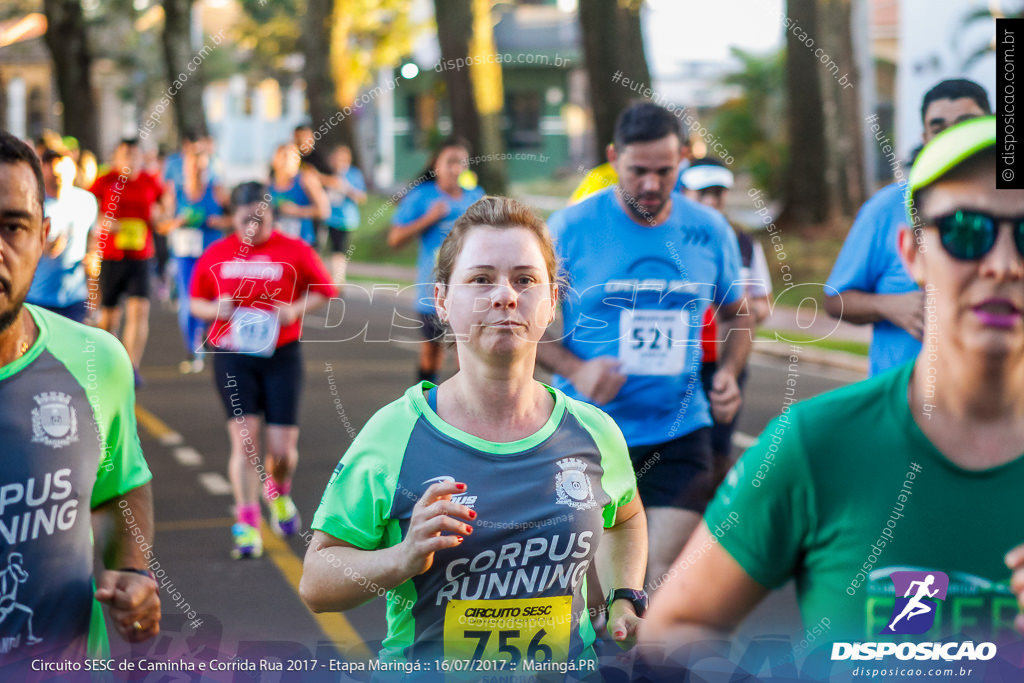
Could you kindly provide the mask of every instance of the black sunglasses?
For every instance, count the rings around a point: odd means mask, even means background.
[[[999,224],[1004,223],[1011,223],[1015,243],[1019,253],[1024,257],[1024,216],[1008,217],[999,217],[977,211],[967,210],[959,210],[952,213],[931,219],[927,224],[934,225],[938,228],[942,245],[953,258],[967,261],[980,259],[992,250],[997,240]]]

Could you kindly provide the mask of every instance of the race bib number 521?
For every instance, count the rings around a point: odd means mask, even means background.
[[[621,362],[621,373],[632,375],[678,375],[684,371],[688,330],[679,310],[623,310],[620,317],[619,358]]]
[[[572,596],[557,596],[546,598],[496,600],[454,600],[449,602],[445,614],[444,627],[445,657],[450,659],[505,660],[517,667],[523,659],[541,662],[567,662],[572,616]]]

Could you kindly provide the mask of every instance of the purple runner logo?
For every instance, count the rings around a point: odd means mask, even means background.
[[[895,590],[895,602],[890,623],[879,634],[899,634],[912,635],[923,634],[930,630],[934,624],[937,600],[945,600],[950,578],[945,573],[937,571],[894,571],[891,575]]]

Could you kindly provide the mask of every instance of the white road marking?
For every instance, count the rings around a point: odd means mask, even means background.
[[[183,444],[184,440],[182,436],[174,431],[161,436],[159,439],[160,445],[169,446],[177,446]]]
[[[192,447],[186,446],[181,446],[174,449],[173,454],[174,458],[182,465],[191,467],[198,466],[203,464],[203,459],[200,453]]]
[[[230,495],[233,491],[230,483],[222,474],[214,472],[208,472],[198,475],[199,482],[211,495]]]

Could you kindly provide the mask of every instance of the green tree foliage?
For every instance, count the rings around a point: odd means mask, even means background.
[[[985,24],[991,22],[993,29],[993,38],[986,44],[975,47],[964,62],[962,66],[963,70],[968,70],[979,60],[990,54],[994,54],[996,49],[994,31],[996,18],[1024,18],[1024,3],[1017,1],[998,0],[985,7],[976,9],[966,14],[961,22],[965,31],[979,24]]]
[[[430,26],[425,22],[415,22],[411,17],[411,0],[333,0],[333,9],[328,20],[331,38],[330,54],[321,56],[327,61],[335,83],[338,108],[352,104],[361,90],[374,81],[378,69],[398,65],[403,57],[412,51],[413,41]],[[248,54],[244,65],[270,76],[284,74],[289,57],[302,52],[302,22],[299,18],[306,16],[308,8],[307,0],[239,0],[245,16],[231,37]]]
[[[302,23],[298,18],[306,14],[307,5],[306,0],[275,0],[271,3],[264,0],[239,0],[244,14],[229,39],[240,47],[244,56],[241,66],[246,70],[253,70],[269,76],[282,75],[287,72],[286,60],[289,56],[301,52],[300,43],[302,32]]]
[[[711,129],[727,148],[735,160],[735,170],[750,172],[755,185],[772,195],[778,195],[782,190],[783,175],[780,171],[787,162],[785,139],[785,56],[782,50],[766,55],[760,55],[732,47],[732,56],[740,62],[741,68],[723,79],[724,84],[737,87],[742,94],[724,103],[712,116]]]

